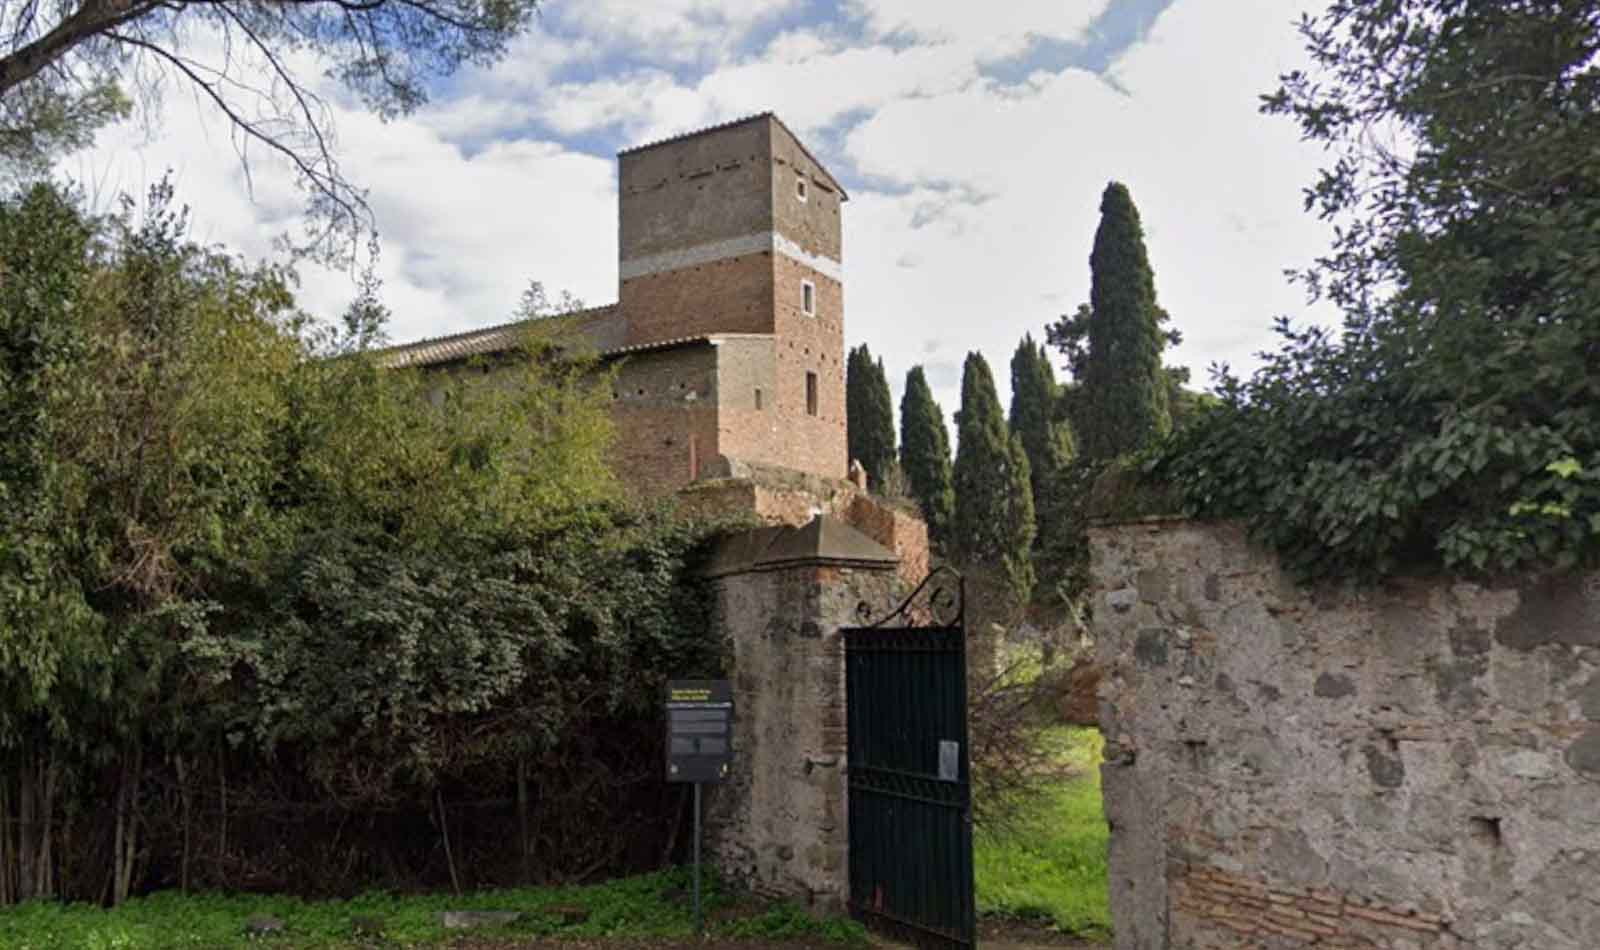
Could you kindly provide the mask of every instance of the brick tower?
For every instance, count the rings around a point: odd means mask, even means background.
[[[697,452],[835,478],[845,477],[847,464],[844,369],[841,204],[848,198],[841,186],[774,115],[764,114],[619,153],[619,307],[627,349],[649,350],[705,341],[716,349],[714,391],[704,408],[715,414],[714,427],[696,426]]]

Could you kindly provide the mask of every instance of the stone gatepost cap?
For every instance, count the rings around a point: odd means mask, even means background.
[[[899,556],[837,517],[823,513],[801,527],[769,527],[730,536],[721,540],[702,574],[709,577],[806,565],[851,567],[869,569],[892,570],[900,564]]]

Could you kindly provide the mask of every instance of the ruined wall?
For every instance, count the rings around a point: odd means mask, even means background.
[[[1600,944],[1600,576],[1486,586],[1452,581],[1404,582],[1382,590],[1296,588],[1236,527],[1167,522],[1098,527],[1091,532],[1098,658],[1104,669],[1100,720],[1107,739],[1104,790],[1111,837],[1111,892],[1118,950],[1327,946],[1416,950],[1451,947],[1485,950],[1590,950]]]
[[[911,585],[918,583],[929,574],[931,555],[926,522],[917,514],[865,495],[856,495],[841,514],[851,525],[896,554],[900,560],[899,572],[902,579]]]
[[[713,790],[708,804],[708,839],[711,856],[723,874],[758,893],[795,900],[819,911],[840,912],[848,892],[848,837],[845,768],[847,747],[843,645],[840,628],[855,621],[858,603],[890,604],[896,591],[893,569],[872,570],[807,564],[772,570],[756,570],[717,579],[717,624],[731,647],[736,715],[734,740],[735,768],[729,780]]]
[[[683,489],[677,496],[683,511],[704,516],[747,512],[766,525],[801,526],[819,514],[834,515],[899,557],[898,576],[908,589],[926,578],[932,562],[926,522],[917,514],[865,494],[848,482],[774,468],[747,464],[741,460],[718,458],[702,469],[703,480]]]

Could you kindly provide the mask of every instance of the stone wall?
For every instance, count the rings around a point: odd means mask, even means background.
[[[1450,947],[1483,950],[1589,950],[1600,945],[1600,576],[1483,585],[1443,580],[1402,582],[1380,589],[1298,588],[1235,527],[1170,521],[1097,527],[1091,531],[1102,726],[1107,738],[1104,791],[1111,836],[1111,895],[1119,950],[1327,946],[1419,950]]]
[[[759,894],[794,900],[817,911],[840,912],[848,892],[848,838],[845,769],[847,748],[842,627],[857,622],[858,604],[890,605],[898,592],[893,555],[835,521],[819,533],[819,518],[806,529],[770,528],[726,541],[716,567],[716,624],[730,651],[735,702],[734,767],[728,780],[712,788],[707,807],[707,839],[711,856],[724,876]]]

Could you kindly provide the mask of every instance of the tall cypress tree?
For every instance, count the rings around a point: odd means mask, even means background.
[[[1018,345],[1011,363],[1012,401],[1010,416],[1011,431],[1020,437],[1029,460],[1034,503],[1039,508],[1052,485],[1075,453],[1070,425],[1056,418],[1061,396],[1053,368],[1042,344],[1036,343],[1028,333]]]
[[[1108,459],[1143,448],[1169,431],[1167,380],[1162,371],[1161,354],[1165,340],[1139,214],[1125,185],[1112,181],[1103,192],[1100,220],[1091,256],[1091,300],[1078,427],[1081,451],[1090,459]]]
[[[1054,582],[1080,544],[1075,544],[1071,531],[1071,501],[1066,483],[1068,468],[1075,453],[1070,425],[1062,417],[1062,388],[1057,384],[1053,368],[1043,345],[1036,343],[1030,335],[1023,337],[1011,362],[1012,398],[1010,425],[1013,435],[1020,439],[1029,462],[1036,529],[1034,547],[1036,570]]]
[[[1020,438],[1009,433],[987,361],[974,351],[965,358],[961,408],[957,418],[959,444],[952,474],[956,496],[952,544],[958,558],[966,565],[1001,564],[1013,594],[1019,601],[1028,599],[1034,580],[1031,552],[1035,532],[1034,513],[1028,460]]]
[[[900,462],[912,497],[920,504],[932,541],[942,546],[947,543],[953,514],[954,498],[949,436],[942,409],[934,399],[922,366],[916,365],[908,371],[900,409],[901,425]]]
[[[847,441],[850,458],[861,462],[875,488],[881,486],[895,462],[896,448],[892,399],[882,361],[873,359],[867,346],[863,344],[849,351],[847,359],[846,402],[847,416]]]

